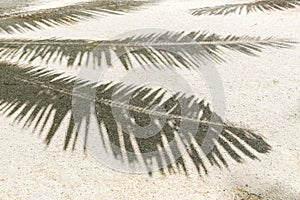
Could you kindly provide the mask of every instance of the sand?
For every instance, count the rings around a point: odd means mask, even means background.
[[[125,199],[193,199],[197,200],[218,199],[230,200],[239,199],[280,199],[289,200],[300,199],[300,119],[299,115],[300,107],[299,85],[300,81],[300,44],[295,44],[293,49],[279,49],[267,48],[257,57],[252,57],[235,53],[229,52],[228,62],[215,65],[220,75],[224,87],[226,107],[225,119],[234,123],[249,127],[262,136],[272,146],[272,151],[264,155],[258,155],[260,159],[255,161],[246,158],[242,164],[229,160],[229,167],[220,169],[216,167],[209,167],[209,173],[200,177],[195,173],[187,176],[183,173],[161,175],[156,173],[152,178],[145,174],[140,175],[117,172],[104,166],[90,154],[85,155],[79,147],[74,152],[62,150],[64,133],[68,124],[62,124],[61,133],[47,149],[38,133],[33,133],[31,128],[23,128],[21,124],[13,123],[13,117],[0,116],[0,151],[1,155],[0,180],[0,199]],[[221,0],[205,1],[196,0],[182,1],[165,1],[161,5],[122,16],[114,16],[91,20],[66,27],[60,27],[13,35],[0,35],[6,38],[60,38],[109,39],[128,31],[147,28],[149,29],[184,30],[188,31],[205,30],[225,36],[229,34],[287,38],[300,42],[300,8],[286,11],[257,13],[247,15],[211,16],[195,17],[186,12],[189,8],[238,2],[234,0],[225,1]],[[195,92],[201,92],[197,78],[197,74],[191,72],[185,74],[185,79],[189,80]],[[75,76],[79,69],[65,69],[60,66],[48,66],[58,71],[64,71]]]

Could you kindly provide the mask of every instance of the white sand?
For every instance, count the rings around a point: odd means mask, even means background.
[[[36,134],[32,134],[32,128],[23,129],[21,125],[11,123],[14,119],[1,116],[0,121],[0,151],[1,155],[0,180],[0,199],[178,199],[193,199],[197,200],[216,199],[230,200],[248,198],[258,199],[249,193],[260,195],[266,199],[300,199],[300,119],[299,115],[300,107],[300,93],[299,89],[300,77],[300,47],[297,43],[293,49],[277,49],[267,48],[257,57],[251,57],[235,53],[230,53],[229,62],[216,66],[222,78],[226,97],[226,119],[237,124],[247,125],[257,133],[263,135],[265,139],[272,147],[271,153],[264,155],[259,155],[260,161],[246,160],[242,165],[229,160],[229,168],[220,170],[216,167],[209,167],[209,174],[202,177],[195,176],[187,177],[183,174],[149,177],[145,175],[137,175],[115,172],[103,166],[89,154],[85,156],[79,148],[74,152],[62,152],[62,140],[63,134],[46,149],[41,139]],[[52,37],[69,38],[108,39],[127,31],[143,28],[158,28],[170,30],[184,30],[188,31],[207,30],[224,36],[229,34],[289,38],[300,41],[300,8],[281,12],[254,13],[249,15],[214,16],[193,17],[186,12],[188,8],[194,8],[206,5],[213,5],[236,2],[236,0],[226,1],[216,0],[207,2],[198,0],[180,1],[166,1],[160,6],[122,16],[114,16],[80,23],[70,27],[64,27],[14,35],[5,35],[1,37],[48,38]],[[194,90],[200,92],[197,82],[190,81]],[[63,133],[67,125],[63,123],[61,132]],[[73,74],[78,72],[68,69],[68,73]],[[191,74],[191,81],[195,75]]]

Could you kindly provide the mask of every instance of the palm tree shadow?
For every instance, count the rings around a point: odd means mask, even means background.
[[[11,34],[20,32],[31,31],[39,29],[43,29],[43,26],[50,27],[54,27],[62,25],[69,25],[77,23],[85,20],[102,16],[113,15],[119,15],[124,14],[128,12],[136,10],[141,9],[147,5],[149,6],[155,4],[155,1],[126,0],[122,1],[112,0],[93,0],[95,1],[81,2],[72,4],[59,7],[42,9],[30,11],[25,11],[21,9],[16,9],[19,7],[21,8],[26,6],[26,4],[22,5],[15,5],[12,3],[8,4],[8,6],[0,10],[0,33],[4,32],[5,33]]]
[[[64,40],[56,39],[35,40],[21,39],[0,39],[0,52],[1,60],[8,61],[16,60],[17,62],[24,61],[28,63],[39,60],[48,64],[65,64],[70,67],[74,67],[83,66],[89,63],[99,68],[105,61],[107,65],[112,66],[115,56],[119,59],[126,70],[135,68],[134,63],[138,62],[142,66],[154,66],[157,68],[176,68],[199,69],[199,64],[205,61],[209,61],[213,63],[222,63],[228,61],[228,51],[235,52],[250,56],[258,56],[266,47],[280,49],[291,48],[296,42],[290,40],[270,37],[266,38],[243,36],[228,35],[223,37],[217,34],[205,32],[205,31],[184,32],[165,31],[161,32],[157,31],[144,33],[133,33],[129,36],[113,40],[72,40],[68,39]]]
[[[31,126],[40,133],[47,131],[45,142],[48,146],[59,131],[59,127],[68,114],[72,113],[65,138],[64,147],[65,151],[69,147],[75,148],[80,132],[79,130],[84,121],[89,122],[91,114],[91,107],[94,106],[97,121],[102,138],[108,138],[108,142],[104,142],[105,148],[111,148],[114,159],[126,159],[129,163],[145,165],[150,176],[155,168],[153,164],[154,161],[162,174],[179,172],[183,170],[187,174],[186,160],[182,155],[182,150],[186,150],[185,156],[192,161],[199,174],[207,174],[209,165],[215,165],[219,167],[228,167],[228,160],[232,159],[240,164],[244,158],[258,159],[257,154],[264,154],[269,152],[271,148],[262,137],[249,130],[226,123],[211,110],[209,105],[193,96],[187,96],[183,94],[176,94],[168,97],[164,88],[156,89],[143,86],[129,86],[121,83],[93,84],[78,80],[72,77],[64,77],[60,74],[42,69],[28,68],[21,68],[15,65],[0,63],[0,111],[14,118],[17,123],[22,123],[26,126]],[[84,148],[89,146],[89,136],[88,125],[85,125],[84,142]],[[214,116],[216,120],[210,123]],[[138,158],[142,155],[142,160]]]
[[[280,11],[297,8],[300,4],[300,0],[261,0],[257,1],[249,2],[246,3],[228,4],[209,7],[198,8],[190,10],[191,14],[195,16],[208,15],[226,15],[235,14],[233,13],[241,14],[245,13],[248,14],[256,12],[279,11]]]
[[[137,144],[139,152],[143,153],[144,164],[147,165],[153,158],[159,166],[164,165],[161,163],[172,163],[171,159],[176,157],[175,165],[168,165],[168,172],[176,172],[174,168],[183,169],[186,173],[186,166],[185,161],[181,155],[179,147],[179,143],[184,143],[187,150],[188,156],[193,162],[199,174],[203,171],[208,174],[207,166],[204,163],[200,155],[199,150],[203,152],[211,165],[223,166],[227,167],[228,165],[225,158],[219,149],[221,148],[233,159],[238,162],[243,162],[243,157],[240,153],[252,159],[258,159],[251,151],[256,151],[260,153],[266,153],[270,150],[270,146],[259,136],[248,130],[234,127],[233,125],[223,123],[220,118],[217,120],[221,125],[212,125],[205,123],[200,123],[196,120],[205,121],[210,121],[214,114],[206,103],[194,97],[181,96],[175,95],[162,103],[160,100],[164,97],[155,98],[159,90],[153,92],[148,88],[139,88],[129,94],[133,97],[130,101],[130,105],[144,108],[147,107],[153,107],[158,104],[171,117],[166,117],[165,121],[157,118],[152,115],[152,121],[164,121],[157,125],[160,129],[159,133],[147,138],[134,138],[136,144]],[[120,139],[118,128],[118,122],[113,115],[113,113],[121,113],[125,119],[123,108],[113,111],[111,106],[105,106],[97,104],[96,107],[98,122],[105,125],[110,142],[121,148]],[[141,127],[149,126],[151,115],[138,112],[131,111],[131,116],[135,119],[132,125],[129,120],[124,120],[122,125],[133,127],[136,124]],[[133,152],[128,156],[129,162],[138,161],[137,157],[134,153],[133,142],[129,134],[124,131],[122,135],[126,152]],[[159,152],[159,147],[164,148],[170,147],[172,153],[161,155],[163,153],[147,154],[150,152]],[[96,99],[103,98],[103,92],[97,91],[97,95]],[[115,89],[111,88],[105,92],[105,95],[110,94]],[[204,143],[208,144],[211,148],[207,149],[203,149]],[[165,173],[166,168],[160,167],[162,173]],[[188,111],[184,113],[183,108],[188,106]],[[211,139],[207,134],[215,134]],[[119,151],[118,147],[115,155],[117,158]],[[167,141],[167,146],[163,140],[164,136]],[[176,133],[180,136],[175,141]],[[209,137],[209,141],[204,141]],[[149,167],[149,171],[151,174],[151,168]],[[168,145],[174,142],[175,144]]]

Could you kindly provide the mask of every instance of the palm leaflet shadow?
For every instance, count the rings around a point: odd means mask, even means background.
[[[0,13],[0,32],[4,32],[10,34],[19,32],[32,31],[38,29],[43,29],[43,26],[49,27],[53,27],[63,25],[68,25],[72,24],[92,18],[109,15],[120,15],[130,11],[137,10],[142,8],[146,5],[151,6],[149,5],[155,4],[155,1],[143,1],[135,0],[131,1],[127,0],[122,1],[114,0],[95,0],[93,1],[85,2],[81,2],[70,5],[60,7],[43,9],[38,10],[28,11],[9,12],[8,8],[2,10],[3,14]]]
[[[167,172],[174,173],[182,171],[187,173],[186,160],[181,154],[180,142],[188,152],[184,155],[191,159],[199,174],[208,174],[208,166],[228,167],[228,159],[232,159],[237,162],[242,162],[244,158],[258,159],[257,154],[266,154],[271,148],[262,137],[249,130],[237,127],[229,123],[223,122],[210,108],[208,104],[194,96],[187,96],[179,94],[167,96],[164,88],[155,89],[143,86],[125,85],[121,83],[109,83],[98,85],[78,80],[72,77],[63,77],[59,74],[44,69],[22,68],[12,64],[0,63],[0,98],[1,112],[14,118],[16,122],[22,123],[26,126],[33,126],[40,133],[46,130],[45,126],[50,126],[45,139],[46,144],[49,145],[55,135],[59,133],[59,127],[64,119],[72,112],[65,138],[64,150],[70,146],[74,149],[80,132],[79,127],[85,122],[90,122],[92,101],[94,104],[97,122],[101,131],[100,138],[106,135],[109,140],[106,148],[111,148],[114,159],[128,159],[129,163],[139,163],[138,154],[142,154],[143,164],[147,166],[149,174],[152,174],[152,161],[154,160],[161,166],[160,171],[163,175]],[[154,134],[150,131],[148,137],[141,137],[140,132],[133,132],[140,127],[144,128],[154,123],[158,131]],[[205,150],[202,143],[208,138],[212,148],[204,154],[200,152]],[[210,124],[212,115],[217,116],[219,122]],[[86,142],[90,134],[87,130],[84,135]],[[82,107],[74,109],[74,101]],[[126,150],[127,156],[123,157],[124,153],[120,149]],[[170,152],[164,152],[166,148],[170,148]],[[159,150],[164,153],[164,157],[160,155]],[[74,93],[74,84],[78,85]],[[83,143],[85,148],[89,143]],[[163,163],[169,164],[164,167]],[[53,119],[49,116],[53,114]],[[216,130],[221,130],[219,134]]]
[[[100,67],[104,62],[111,67],[114,56],[118,57],[126,69],[134,68],[134,59],[141,65],[146,66],[151,66],[155,65],[158,68],[164,67],[173,68],[182,67],[190,69],[199,68],[199,63],[208,60],[214,63],[221,63],[227,61],[226,57],[228,57],[227,51],[240,53],[245,55],[256,56],[267,47],[274,48],[291,48],[295,42],[289,40],[271,37],[267,38],[229,35],[223,37],[219,35],[212,33],[198,31],[194,32],[177,32],[166,31],[162,32],[151,32],[143,34],[135,34],[129,37],[112,40],[93,41],[85,40],[63,40],[53,39],[37,40],[15,39],[0,39],[0,53],[1,59],[7,62],[11,60],[31,62],[38,60],[48,64],[57,63],[62,64],[65,59],[68,66],[84,66],[91,61],[95,67]]]
[[[259,0],[261,1],[256,1],[247,3],[233,4],[228,4],[209,7],[197,8],[189,10],[191,14],[196,16],[207,15],[227,15],[237,13],[237,14],[241,14],[245,13],[247,14],[256,12],[261,11],[259,12],[274,11],[281,11],[298,7],[300,5],[300,1],[298,0]]]

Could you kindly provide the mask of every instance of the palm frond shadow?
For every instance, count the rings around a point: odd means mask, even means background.
[[[153,5],[156,1],[125,0],[121,1],[117,0],[94,0],[94,1],[78,3],[71,5],[55,8],[43,9],[35,11],[22,11],[4,14],[0,14],[0,32],[4,32],[10,34],[18,32],[22,32],[27,31],[38,29],[42,29],[43,25],[47,27],[52,27],[62,25],[68,25],[73,24],[77,22],[96,17],[110,15],[118,15],[123,14],[127,12],[139,9],[146,5]]]
[[[23,122],[25,126],[35,127],[36,131],[43,132],[46,126],[50,126],[45,139],[46,144],[49,145],[56,134],[63,120],[71,113],[68,130],[65,137],[64,149],[70,147],[75,148],[80,128],[85,121],[90,121],[91,103],[95,98],[95,111],[99,129],[105,130],[100,133],[103,138],[107,137],[109,141],[101,144],[113,149],[112,153],[115,159],[128,159],[129,163],[141,163],[137,157],[140,152],[143,156],[143,162],[151,175],[153,167],[150,161],[156,160],[159,166],[163,166],[162,163],[168,163],[172,158],[179,154],[179,143],[190,144],[185,146],[188,158],[191,159],[199,174],[207,174],[209,165],[215,165],[220,167],[228,167],[228,158],[241,163],[245,158],[258,159],[257,154],[264,154],[270,151],[271,147],[266,143],[262,137],[247,129],[235,127],[231,124],[222,122],[221,118],[211,111],[209,105],[193,96],[186,96],[182,94],[178,94],[165,98],[166,93],[163,88],[157,89],[141,86],[127,86],[120,83],[110,83],[98,85],[92,84],[69,77],[60,78],[61,74],[52,73],[51,71],[39,70],[32,68],[21,68],[15,65],[0,63],[0,111],[8,116],[15,116],[15,122]],[[152,120],[157,121],[156,126],[159,130],[157,134],[144,138],[138,137],[133,133],[136,126],[144,127],[150,124]],[[186,161],[183,157],[179,156],[174,163],[160,169],[162,174],[169,172],[174,173],[182,171],[186,172]],[[211,141],[215,147],[205,154],[201,155],[202,145],[210,129],[212,134]],[[172,150],[163,156],[158,153],[151,153],[167,147]],[[218,124],[205,123],[213,116],[217,116]],[[214,130],[218,130],[221,126],[223,129],[218,137],[214,137]],[[85,132],[84,141],[88,141],[89,132]],[[127,157],[122,153],[121,148],[126,149]],[[116,118],[112,113],[119,113],[120,118]],[[79,110],[74,109],[74,97],[75,105],[79,105]],[[74,83],[78,86],[74,94]],[[168,146],[164,140],[174,144]],[[125,113],[127,108],[130,113]],[[185,127],[196,127],[191,129]],[[127,100],[131,96],[129,103]],[[54,117],[50,118],[51,113]]]
[[[108,65],[112,65],[113,56],[118,57],[126,69],[133,68],[132,59],[136,60],[142,65],[152,65],[157,62],[157,67],[161,66],[176,67],[197,68],[202,60],[209,60],[215,63],[226,62],[226,50],[237,52],[251,56],[257,56],[265,47],[280,48],[290,48],[294,42],[285,39],[252,37],[248,36],[237,36],[229,35],[225,37],[215,34],[200,32],[170,32],[138,34],[121,39],[108,41],[68,40],[49,39],[41,40],[0,39],[0,53],[1,59],[6,61],[13,59],[18,61],[22,60],[30,62],[40,59],[48,64],[58,61],[60,63],[66,59],[68,66],[75,66],[84,65],[88,62],[92,61],[95,66],[101,66],[103,59]]]
[[[248,3],[232,4],[228,4],[217,6],[192,9],[190,11],[191,14],[196,16],[207,15],[227,15],[236,13],[240,14],[245,13],[247,14],[259,11],[263,12],[268,11],[285,10],[295,8],[300,5],[300,1],[298,0],[263,0],[259,1],[256,1]]]

